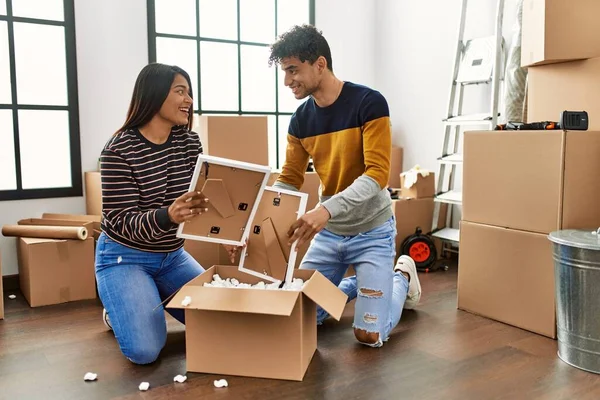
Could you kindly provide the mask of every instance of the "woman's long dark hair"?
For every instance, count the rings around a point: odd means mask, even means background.
[[[126,120],[124,124],[116,133],[143,126],[149,122],[159,111],[162,105],[166,99],[171,89],[172,84],[176,75],[181,74],[186,80],[190,89],[189,95],[193,98],[192,86],[190,78],[187,72],[176,66],[167,65],[159,63],[151,63],[144,67],[140,72],[136,80]],[[188,121],[187,128],[191,130],[193,119],[193,110],[190,110]]]

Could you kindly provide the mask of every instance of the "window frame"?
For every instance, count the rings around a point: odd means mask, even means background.
[[[147,0],[148,32],[148,47],[149,63],[157,62],[157,49],[156,44],[157,38],[167,38],[174,39],[195,40],[199,48],[201,42],[207,42],[233,44],[237,45],[238,77],[238,108],[236,111],[214,110],[202,110],[201,92],[198,88],[194,88],[194,94],[198,99],[198,109],[193,110],[195,114],[226,115],[263,115],[275,117],[275,168],[278,169],[282,166],[280,162],[279,116],[291,116],[294,112],[287,112],[279,111],[279,92],[278,87],[280,70],[276,67],[275,78],[275,111],[264,112],[262,111],[242,111],[242,86],[241,51],[242,45],[263,46],[267,46],[271,43],[252,42],[240,40],[241,33],[240,0],[237,0],[237,39],[219,39],[204,37],[200,36],[200,19],[198,11],[200,7],[200,0],[195,0],[196,14],[196,35],[169,34],[156,32],[155,4],[155,0]],[[315,0],[309,0],[309,24],[315,25]],[[198,85],[201,85],[201,57],[199,49],[197,55],[197,79]],[[288,0],[273,0],[275,4],[275,12],[274,29],[277,29],[277,7],[278,1],[290,1]]]
[[[75,30],[74,0],[63,0],[64,14],[64,21],[58,21],[35,18],[13,16],[12,0],[0,0],[6,2],[7,15],[0,15],[0,21],[7,21],[9,63],[12,100],[10,104],[0,104],[0,110],[12,110],[15,163],[15,171],[17,188],[13,190],[0,190],[0,201],[31,199],[41,199],[65,197],[78,197],[83,195],[82,186],[82,174],[79,119],[77,69]],[[65,35],[66,74],[67,82],[67,106],[62,106],[37,104],[33,105],[18,105],[16,72],[14,22],[65,27]],[[47,188],[23,189],[22,180],[21,155],[19,131],[19,110],[67,111],[69,115],[69,134],[71,174],[71,187]]]

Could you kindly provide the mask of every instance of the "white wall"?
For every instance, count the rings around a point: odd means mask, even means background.
[[[446,116],[459,23],[461,0],[376,0],[375,12],[378,17],[376,28],[377,48],[375,60],[375,87],[387,97],[393,126],[393,143],[404,148],[404,171],[417,164],[431,170],[437,171],[437,158],[442,151],[444,127],[441,121]],[[470,0],[465,31],[465,39],[494,34],[496,0]],[[464,113],[485,112],[489,107],[490,89],[482,87],[473,87],[465,89]],[[512,37],[513,23],[516,17],[516,0],[505,0],[503,32],[508,47]],[[462,168],[458,167],[457,188],[461,187]]]
[[[129,102],[134,81],[139,71],[148,61],[146,0],[105,0],[101,1],[75,0],[76,37],[81,140],[82,171],[96,170],[99,155],[107,139],[123,122]],[[85,203],[83,197],[69,198],[0,202],[0,225],[11,224],[22,218],[40,217],[43,212],[68,213],[85,213]],[[2,275],[18,274],[16,252],[16,239],[0,236],[0,249],[2,260]]]

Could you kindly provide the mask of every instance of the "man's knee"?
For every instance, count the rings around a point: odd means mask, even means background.
[[[141,365],[146,364],[150,364],[157,360],[159,355],[162,348],[158,346],[147,346],[149,345],[141,346],[142,345],[131,348],[131,349],[127,351],[123,351],[123,353],[127,359],[129,359],[132,363]]]
[[[354,333],[357,340],[361,343],[369,346],[376,347],[380,347],[382,344],[379,333],[377,332],[369,332],[363,329],[358,328],[354,328]]]

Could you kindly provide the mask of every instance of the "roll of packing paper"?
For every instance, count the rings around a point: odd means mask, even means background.
[[[88,233],[86,227],[53,226],[32,225],[6,225],[2,227],[2,235],[7,236],[37,238],[62,239],[72,239],[83,240],[87,239]]]

